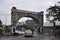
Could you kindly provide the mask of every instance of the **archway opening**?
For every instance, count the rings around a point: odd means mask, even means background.
[[[27,17],[23,17],[19,19],[17,23],[16,30],[20,31],[20,30],[24,29],[23,30],[29,29],[33,29],[36,30],[37,28],[37,22],[34,18],[26,16]]]

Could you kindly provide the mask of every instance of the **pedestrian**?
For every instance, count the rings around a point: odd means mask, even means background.
[[[38,33],[40,33],[40,27],[37,29]]]
[[[34,35],[34,29],[31,29],[31,30]]]

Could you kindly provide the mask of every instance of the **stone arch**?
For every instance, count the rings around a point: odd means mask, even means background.
[[[16,9],[16,7],[12,7],[11,12],[11,24],[13,28],[12,29],[16,27],[16,24],[21,17],[30,17],[36,21],[36,24],[37,22],[39,27],[43,27],[43,12],[42,11],[40,12],[35,12],[23,10]]]
[[[39,28],[39,20],[38,20],[34,17],[30,15],[31,16],[26,15],[28,16],[22,16],[25,17],[29,17],[33,19],[33,22],[34,20]],[[18,19],[19,20],[21,17],[18,18]],[[17,20],[17,22],[18,22],[18,21]]]

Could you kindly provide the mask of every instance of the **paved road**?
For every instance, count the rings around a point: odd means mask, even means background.
[[[8,36],[0,37],[0,40],[58,40],[53,36],[41,35],[42,34],[38,35],[37,35],[33,37],[27,37],[27,38],[21,35],[17,36]]]

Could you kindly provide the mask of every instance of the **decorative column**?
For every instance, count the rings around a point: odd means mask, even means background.
[[[12,33],[15,33],[16,27],[16,12],[15,14],[16,10],[16,7],[12,7],[11,12],[12,10],[11,15],[11,23],[12,29]]]

